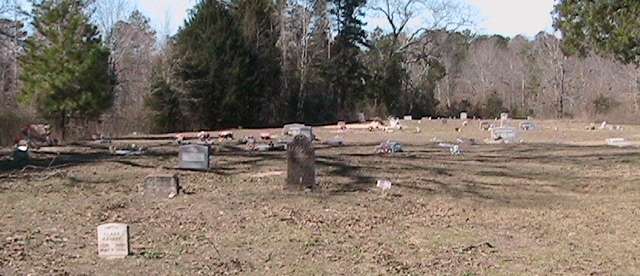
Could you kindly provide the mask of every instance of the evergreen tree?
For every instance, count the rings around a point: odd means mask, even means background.
[[[621,62],[640,64],[640,22],[639,18],[640,10],[640,0],[592,0],[588,1],[578,0],[561,0],[556,4],[554,13],[555,15],[554,26],[562,32],[565,49],[570,53],[577,53],[585,55],[589,50],[593,49],[600,53],[611,54]]]
[[[258,90],[260,86],[254,73],[256,63],[238,25],[226,3],[215,0],[204,0],[196,4],[185,24],[176,36],[176,69],[177,77],[182,81],[192,117],[196,127],[214,128],[258,125],[262,117],[260,113],[261,95]]]
[[[22,94],[22,101],[34,104],[41,116],[55,121],[62,132],[62,137],[64,140],[66,124],[70,119],[94,119],[111,106],[113,99],[112,87],[114,83],[109,64],[109,51],[102,43],[97,27],[91,24],[89,18],[85,12],[87,1],[81,0],[44,0],[42,1],[33,1],[33,18],[32,23],[35,33],[27,40],[26,53],[21,60],[23,71],[21,77],[24,84]]]
[[[360,51],[360,46],[364,44],[366,35],[363,29],[364,23],[359,19],[365,15],[361,9],[365,4],[367,0],[332,0],[333,6],[330,13],[335,17],[337,28],[337,35],[331,49],[331,57],[329,61],[325,66],[324,73],[325,78],[331,85],[333,103],[336,109],[334,112],[339,117],[344,117],[348,116],[354,112],[357,104],[364,97],[365,93],[367,75],[365,67],[359,59]]]
[[[262,114],[261,119],[262,123],[272,124],[283,118],[284,114],[281,114],[277,111],[285,109],[277,105],[284,104],[275,100],[279,97],[281,72],[280,63],[280,51],[276,46],[279,35],[278,28],[275,28],[277,21],[275,17],[276,9],[274,2],[267,0],[236,0],[232,2],[234,18],[241,30],[243,37],[246,42],[253,60],[252,77],[255,80],[254,85],[254,89],[260,92],[260,97],[264,99],[257,108],[256,112]]]
[[[153,126],[153,131],[158,133],[179,131],[183,129],[184,123],[184,117],[181,111],[180,106],[179,96],[176,90],[171,86],[166,78],[162,73],[162,69],[157,69],[153,71],[151,85],[151,91],[150,95],[147,99],[147,104],[150,109],[154,111],[150,119],[151,119]]]

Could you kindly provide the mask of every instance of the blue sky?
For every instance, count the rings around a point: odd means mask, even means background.
[[[555,0],[466,0],[478,13],[478,24],[476,31],[487,34],[499,34],[512,37],[518,34],[522,34],[531,37],[543,30],[552,31],[551,25],[552,23],[551,14]],[[161,32],[165,22],[165,18],[169,17],[170,29],[172,33],[182,24],[187,14],[189,8],[194,5],[195,0],[133,0],[135,6],[140,9],[152,19],[152,24]],[[372,22],[370,22],[368,28],[373,29]]]
[[[477,26],[473,29],[479,33],[488,34],[499,34],[512,37],[518,34],[523,34],[531,38],[541,31],[552,31],[551,23],[552,25],[551,13],[555,0],[460,0],[465,1],[477,11]],[[145,14],[151,18],[152,24],[160,33],[164,32],[165,26],[168,23],[169,32],[173,34],[183,23],[188,13],[188,10],[195,4],[196,0],[130,0],[132,6],[139,9]],[[370,20],[367,29],[373,29],[379,20]]]

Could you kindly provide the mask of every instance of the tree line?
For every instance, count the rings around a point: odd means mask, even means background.
[[[588,6],[560,0],[555,11],[556,27],[563,32],[564,40],[543,32],[532,38],[474,34],[467,29],[473,26],[473,13],[463,2],[448,0],[425,1],[415,0],[199,0],[175,35],[158,34],[141,12],[130,8],[125,0],[33,0],[31,12],[19,11],[16,7],[0,6],[0,48],[0,87],[3,99],[0,116],[44,120],[82,136],[96,132],[115,135],[137,132],[163,132],[234,127],[265,127],[294,121],[318,124],[357,119],[360,112],[372,117],[401,116],[455,116],[464,111],[475,117],[492,118],[509,111],[514,117],[608,119],[632,121],[640,114],[640,76],[632,37],[586,43],[585,39],[595,27],[571,26],[572,21],[601,24],[589,9],[620,15],[620,10],[638,5],[614,7],[603,5]],[[367,32],[365,18],[375,18],[382,26]],[[638,24],[630,19],[622,23]]]

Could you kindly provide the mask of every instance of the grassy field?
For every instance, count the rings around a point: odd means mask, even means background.
[[[352,129],[343,134],[333,127],[315,128],[321,141],[339,134],[346,139],[346,147],[332,147],[316,143],[316,167],[321,190],[310,193],[284,191],[286,156],[283,152],[258,153],[245,151],[229,142],[216,147],[214,168],[208,172],[176,171],[178,147],[165,140],[135,141],[149,147],[145,155],[130,157],[113,157],[105,149],[94,145],[48,148],[35,155],[37,165],[56,169],[18,169],[8,161],[9,149],[3,149],[0,164],[0,275],[48,274],[93,275],[194,275],[198,274],[301,275],[640,275],[640,169],[640,147],[621,148],[604,145],[604,138],[622,137],[637,144],[640,139],[640,126],[625,126],[623,131],[585,131],[586,124],[575,122],[539,121],[537,130],[523,133],[524,144],[492,145],[482,143],[490,135],[477,129],[478,122],[472,122],[460,132],[453,131],[462,122],[450,119],[446,126],[437,121],[406,122],[406,130],[387,133]],[[130,227],[132,255],[122,260],[102,260],[97,255],[96,226],[109,222],[127,223]],[[151,200],[142,196],[140,192],[144,176],[158,172],[178,173],[184,192],[172,200]],[[480,144],[463,146],[464,156],[453,156],[437,142],[451,142],[458,138],[474,138]],[[405,152],[392,155],[374,155],[375,145],[388,139],[402,142]],[[389,179],[394,185],[384,193],[375,187],[377,179]],[[266,130],[234,130],[237,137],[278,129]]]

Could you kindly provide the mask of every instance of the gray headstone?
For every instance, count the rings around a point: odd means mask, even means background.
[[[129,232],[128,225],[119,223],[110,223],[108,224],[104,224],[97,227],[98,245],[98,253],[99,257],[110,259],[117,258],[123,258],[129,255],[130,248],[129,245]]]
[[[210,146],[206,145],[200,145],[192,144],[190,145],[186,145],[180,146],[179,153],[179,168],[183,169],[202,170],[209,170],[209,158]]]
[[[461,112],[460,115],[460,119],[463,120],[467,120],[468,116],[469,115],[465,112]]]
[[[295,136],[299,135],[303,135],[310,139],[312,142],[315,138],[315,137],[313,133],[312,127],[308,126],[304,126],[300,127],[295,127],[290,129],[289,134],[290,135],[295,137]]]
[[[154,198],[172,198],[178,195],[179,189],[179,180],[176,174],[156,174],[145,177],[144,182],[143,193],[145,197]]]
[[[304,127],[305,125],[297,123],[292,123],[294,124],[287,124],[283,126],[283,135],[291,135],[291,130],[295,128],[297,128]]]
[[[365,123],[366,121],[366,117],[364,113],[359,113],[357,114],[358,120],[361,123]]]
[[[287,147],[287,160],[288,164],[287,169],[287,181],[286,185],[288,190],[295,190],[312,189],[316,187],[315,178],[315,155],[313,146],[309,138],[303,135],[297,135]]]

